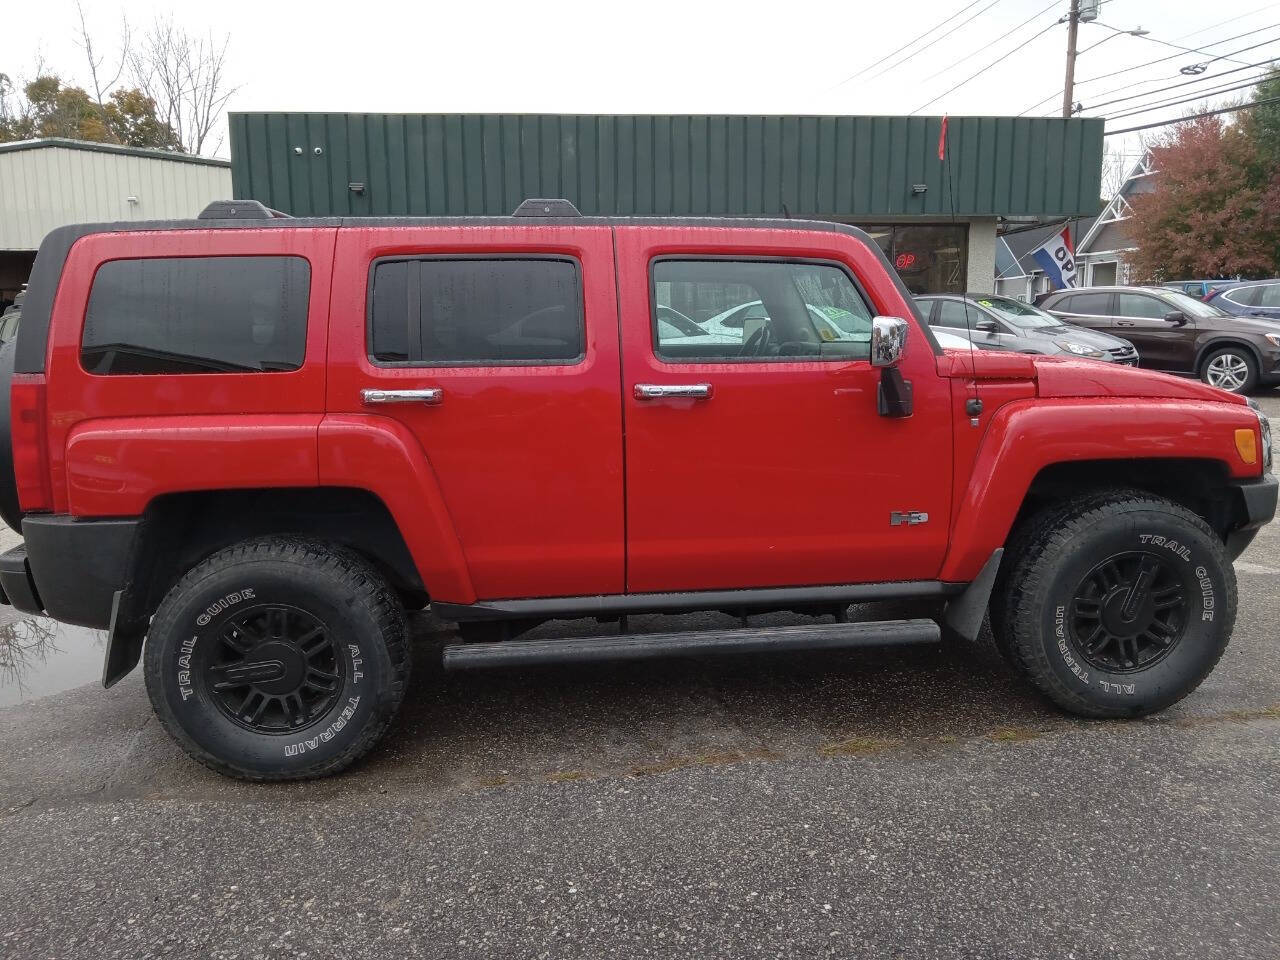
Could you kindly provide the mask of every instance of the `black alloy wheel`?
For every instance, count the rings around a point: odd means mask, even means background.
[[[1152,666],[1171,652],[1183,635],[1187,623],[1188,601],[1184,584],[1176,569],[1162,556],[1147,551],[1127,551],[1110,557],[1093,567],[1077,587],[1072,607],[1072,638],[1080,657],[1095,668],[1112,673],[1137,671]]]
[[[344,668],[338,644],[325,624],[308,612],[285,604],[266,604],[249,609],[230,620],[220,634],[218,653],[202,673],[208,696],[226,716],[244,728],[259,733],[290,733],[305,729],[329,711],[341,691]]]

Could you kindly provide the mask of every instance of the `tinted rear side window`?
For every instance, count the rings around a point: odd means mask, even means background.
[[[1110,309],[1111,295],[1107,293],[1084,293],[1070,296],[1054,304],[1050,309],[1082,315],[1099,316],[1106,316]]]
[[[1260,302],[1263,287],[1259,286],[1232,289],[1222,295],[1232,301],[1240,305],[1249,306],[1258,306]]]
[[[512,259],[398,260],[378,262],[373,273],[370,315],[370,356],[375,362],[421,365],[566,363],[584,356],[584,331],[577,263],[565,259]]]
[[[92,286],[82,338],[81,361],[84,369],[93,374],[157,374],[285,371],[298,369],[304,360],[310,281],[310,264],[298,257],[200,257],[117,260],[101,265]]]

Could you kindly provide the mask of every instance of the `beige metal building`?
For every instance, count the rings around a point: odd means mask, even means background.
[[[41,240],[52,229],[69,223],[137,220],[194,217],[210,200],[231,198],[231,171],[229,161],[64,139],[43,139],[0,144],[0,304],[10,301],[26,280]]]

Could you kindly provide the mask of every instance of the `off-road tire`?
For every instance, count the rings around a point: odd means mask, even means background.
[[[406,618],[395,593],[373,567],[349,549],[299,539],[272,537],[243,542],[218,552],[188,572],[165,596],[152,622],[146,645],[144,675],[151,702],[162,725],[194,759],[221,773],[246,780],[269,781],[314,778],[338,772],[366,753],[385,731],[402,702],[410,669]],[[320,623],[335,680],[325,682],[332,690],[298,697],[317,712],[295,728],[261,731],[225,705],[232,696],[213,689],[219,660],[239,655],[223,648],[228,630],[238,642],[248,643],[237,624],[254,625],[250,637],[272,640],[272,632],[258,626],[280,608],[297,623]],[[279,715],[280,724],[292,723],[285,698],[259,695],[273,707],[263,714]],[[284,657],[267,661],[275,666],[289,659],[286,647]],[[303,675],[309,662],[298,655]]]
[[[1106,718],[1139,716],[1165,709],[1194,690],[1212,670],[1226,649],[1234,624],[1237,599],[1235,573],[1221,540],[1201,518],[1178,504],[1140,491],[1118,490],[1088,494],[1046,509],[1028,519],[1011,538],[989,610],[996,643],[1011,662],[1038,689],[1065,710],[1087,717]],[[1178,638],[1149,665],[1116,670],[1089,659],[1074,624],[1077,592],[1097,567],[1116,557],[1149,556],[1165,567],[1166,583],[1181,583],[1186,600]]]
[[[1257,360],[1247,347],[1239,346],[1230,346],[1220,349],[1214,350],[1205,356],[1200,365],[1200,379],[1204,382],[1229,392],[1246,396],[1257,387],[1259,380],[1259,368]],[[1242,362],[1245,372],[1243,382],[1238,386],[1224,386],[1211,382],[1210,375],[1211,364],[1228,357],[1232,359],[1237,370]]]

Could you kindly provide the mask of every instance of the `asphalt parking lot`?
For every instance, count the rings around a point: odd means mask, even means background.
[[[1280,658],[1280,527],[1266,528],[1237,565],[1241,600],[1235,637],[1219,667],[1196,693],[1162,715],[1133,723],[1085,722],[1065,717],[1029,693],[999,662],[961,646],[445,676],[436,664],[443,628],[426,616],[419,618],[414,683],[397,727],[368,760],[341,777],[305,785],[251,786],[224,779],[189,761],[154,722],[138,675],[107,691],[92,683],[0,711],[0,957],[778,957],[1280,957]],[[1268,395],[1263,406],[1280,417],[1280,397]]]

